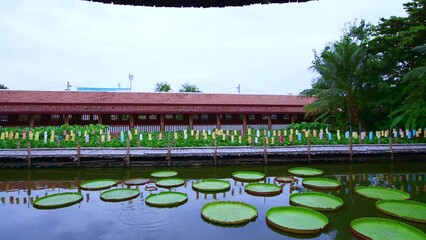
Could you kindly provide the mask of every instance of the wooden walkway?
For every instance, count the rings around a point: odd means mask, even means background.
[[[11,159],[56,158],[67,158],[71,159],[82,158],[98,158],[103,159],[128,158],[145,158],[188,157],[198,158],[211,157],[230,157],[271,156],[281,156],[336,155],[350,155],[350,147],[347,145],[314,145],[309,148],[306,146],[264,147],[216,147],[176,148],[169,149],[165,148],[82,148],[78,154],[77,148],[71,149],[20,149],[0,150],[0,159]],[[426,144],[408,144],[386,145],[367,145],[353,144],[352,155],[370,155],[398,153],[426,154]]]

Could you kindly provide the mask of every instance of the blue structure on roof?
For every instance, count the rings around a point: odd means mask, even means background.
[[[77,87],[77,91],[84,92],[126,92],[131,91],[131,88],[104,88],[86,87]]]

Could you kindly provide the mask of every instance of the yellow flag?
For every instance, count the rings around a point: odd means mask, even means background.
[[[275,137],[271,137],[271,144],[273,144],[274,146],[275,142]]]
[[[13,138],[18,139],[19,139],[19,133],[15,133],[15,137]]]
[[[69,140],[69,135],[65,135],[65,141],[68,142]]]
[[[174,132],[174,140],[177,140],[178,138],[178,136],[177,132]]]
[[[101,142],[105,142],[105,135],[101,135]]]

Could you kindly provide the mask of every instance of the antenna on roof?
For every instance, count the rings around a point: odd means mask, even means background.
[[[67,86],[65,90],[64,88],[65,91],[70,91],[72,86],[72,84],[71,86],[69,82],[67,82]]]
[[[129,72],[130,89],[131,92],[132,88],[132,83],[134,76],[134,74],[130,74]]]
[[[238,84],[237,89],[238,93],[240,94],[241,89],[240,84]]]

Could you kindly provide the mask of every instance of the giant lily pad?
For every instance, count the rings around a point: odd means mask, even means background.
[[[159,187],[167,188],[171,188],[181,186],[185,184],[185,180],[184,179],[176,178],[163,178],[158,180],[154,183]]]
[[[422,240],[426,239],[426,234],[420,230],[414,227],[409,225],[402,222],[397,221],[383,218],[366,217],[353,220],[350,225],[351,230],[353,234],[363,239],[381,239],[385,240],[390,239],[397,239]]]
[[[136,178],[132,179],[130,179],[125,181],[124,183],[127,185],[131,186],[136,185],[142,185],[146,184],[150,182],[150,179]]]
[[[245,191],[250,194],[252,195],[263,196],[272,196],[280,194],[282,192],[282,188],[281,187],[274,184],[264,183],[251,183],[245,186]]]
[[[426,223],[426,204],[420,202],[405,200],[383,200],[376,202],[376,208],[380,211],[386,214],[396,217],[416,222]]]
[[[292,168],[288,169],[288,172],[297,176],[305,177],[306,176],[319,176],[323,174],[323,171],[319,169],[304,167],[294,167],[296,168]]]
[[[33,205],[35,208],[42,209],[52,209],[65,207],[73,205],[82,201],[83,197],[80,193],[76,193],[68,192],[66,193],[62,193],[45,196],[38,199],[34,201]]]
[[[80,184],[80,188],[84,190],[102,190],[107,189],[117,184],[117,180],[111,179],[96,179],[98,180],[93,180],[84,182]]]
[[[282,176],[280,177],[276,177],[275,180],[276,182],[285,183],[292,183],[296,181],[297,180],[293,177]]]
[[[391,200],[389,199],[398,200],[405,200],[410,198],[410,194],[402,191],[384,187],[376,186],[370,186],[366,187],[364,186],[360,186],[362,187],[357,187],[355,188],[355,192],[363,197],[375,200]]]
[[[326,228],[329,222],[326,216],[314,210],[303,207],[287,206],[282,206],[280,207],[274,207],[268,210],[266,214],[266,219],[268,224],[274,227],[283,231],[294,233],[303,234],[312,234],[317,233],[321,231]]]
[[[229,190],[230,189],[230,185],[229,181],[223,180],[212,179],[208,179],[200,182],[195,183],[192,187],[195,191],[206,192],[224,192]]]
[[[302,180],[302,185],[309,188],[312,188],[324,190],[332,190],[341,188],[342,184],[338,181],[333,179],[325,178],[306,178]]]
[[[153,177],[158,178],[173,177],[178,175],[178,172],[171,170],[163,170],[159,171],[156,171],[151,173],[150,175]]]
[[[343,200],[339,198],[329,194],[317,192],[304,192],[300,193],[295,193],[290,195],[290,203],[293,205],[297,205],[307,207],[315,210],[322,211],[334,211],[340,209],[343,205]]]
[[[258,213],[257,209],[253,206],[242,202],[228,202],[220,201],[218,202],[212,202],[205,204],[201,210],[202,217],[206,220],[215,223],[219,224],[232,225],[236,225],[246,223],[257,218]]]
[[[100,196],[101,200],[106,201],[112,202],[116,202],[130,200],[139,196],[140,192],[136,189],[120,188],[116,189],[114,189],[103,192]]]
[[[239,181],[247,182],[251,182],[263,180],[265,178],[265,174],[259,172],[251,171],[236,171],[238,172],[233,172],[232,175],[233,178]]]
[[[187,194],[179,192],[160,192],[162,193],[149,195],[145,200],[146,204],[149,205],[157,207],[170,207],[177,206],[183,204],[187,202],[188,198]]]

